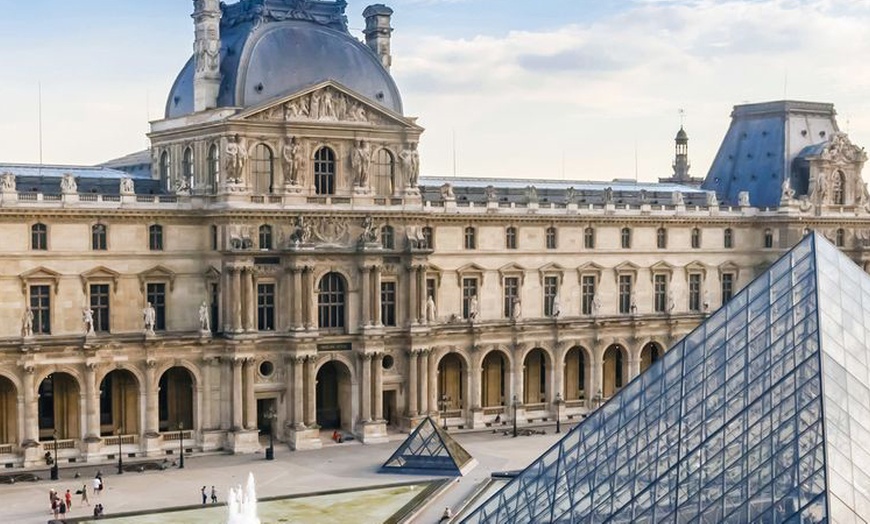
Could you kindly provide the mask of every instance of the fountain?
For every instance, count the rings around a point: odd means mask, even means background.
[[[237,488],[231,488],[228,495],[227,502],[229,513],[227,524],[261,524],[257,516],[257,503],[254,478],[250,472],[244,490],[240,484]]]

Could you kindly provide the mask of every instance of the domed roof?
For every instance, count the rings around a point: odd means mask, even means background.
[[[688,140],[688,136],[683,127],[681,125],[681,127],[677,134],[675,138],[675,141],[682,142],[687,142]]]
[[[224,5],[221,24],[221,82],[217,107],[250,107],[327,80],[332,80],[399,114],[403,114],[401,97],[396,84],[375,53],[347,31],[343,13],[344,3],[335,3],[341,14],[324,20],[304,12],[297,18],[299,10],[280,12],[280,8],[296,3],[288,0],[244,0],[238,4]],[[179,74],[170,92],[166,106],[165,118],[180,117],[194,112],[194,59],[191,58]],[[258,9],[264,2],[269,9]]]

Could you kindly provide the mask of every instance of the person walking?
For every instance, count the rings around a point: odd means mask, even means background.
[[[92,480],[92,484],[93,492],[96,499],[99,495],[102,484],[101,480],[98,475],[98,477],[96,477]]]
[[[58,509],[60,516],[60,518],[61,522],[66,523],[66,519],[67,507],[64,501],[60,500],[59,502]]]
[[[206,505],[208,499],[206,491],[206,486],[202,486],[201,490],[202,502],[203,505]]]
[[[87,484],[83,484],[81,491],[81,504],[84,505],[90,506],[89,498],[88,493],[88,488]]]
[[[211,486],[211,502],[214,504],[218,503],[218,499],[216,491],[215,486]]]
[[[51,509],[53,514],[54,520],[58,520],[59,510],[59,499],[57,496],[56,492],[52,489],[50,492]]]
[[[67,509],[71,510],[72,508],[72,496],[71,492],[68,488],[65,493],[65,500]]]

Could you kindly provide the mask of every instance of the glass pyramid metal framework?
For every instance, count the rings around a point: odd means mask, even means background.
[[[379,470],[383,473],[402,473],[458,476],[463,475],[477,465],[477,461],[447,433],[440,428],[431,417],[427,417],[415,428],[402,444]]]
[[[622,390],[466,518],[463,522],[667,523],[690,522],[713,523],[863,523],[870,519],[870,277],[818,234],[811,234]]]

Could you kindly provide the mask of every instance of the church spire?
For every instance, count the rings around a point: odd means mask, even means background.
[[[194,111],[198,112],[217,107],[217,101],[221,79],[220,74],[220,29],[221,9],[219,0],[194,0],[194,12],[192,16],[195,24],[194,61],[195,70],[194,81]]]

